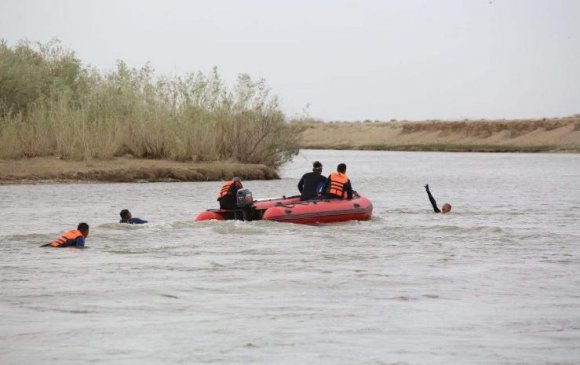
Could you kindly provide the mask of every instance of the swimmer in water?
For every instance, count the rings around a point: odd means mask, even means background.
[[[146,221],[136,217],[132,217],[132,216],[131,212],[127,209],[123,209],[120,213],[120,217],[121,217],[120,223],[137,224],[143,224],[148,222]]]
[[[445,214],[450,212],[452,208],[450,204],[446,202],[442,205],[441,210],[438,208],[437,204],[430,191],[428,183],[427,185],[426,183],[425,188],[432,206],[435,213],[441,213]]]
[[[41,247],[71,247],[84,248],[85,244],[85,240],[88,236],[89,232],[89,225],[86,223],[79,223],[77,229],[68,231],[58,238],[50,243],[40,246]]]

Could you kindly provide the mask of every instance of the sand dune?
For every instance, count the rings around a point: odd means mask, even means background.
[[[299,123],[301,132],[301,148],[337,149],[403,150],[449,151],[530,152],[557,151],[580,152],[580,116],[566,118],[533,120],[461,121],[454,122],[438,121],[408,122],[369,122]]]

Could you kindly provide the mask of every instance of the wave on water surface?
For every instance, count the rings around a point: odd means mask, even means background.
[[[9,235],[4,237],[3,240],[10,242],[18,243],[35,244],[39,244],[39,245],[43,244],[48,243],[54,239],[57,235],[43,234],[38,234],[35,233],[31,234],[23,234]]]

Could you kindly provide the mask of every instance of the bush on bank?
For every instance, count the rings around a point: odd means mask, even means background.
[[[208,74],[195,72],[180,76],[157,76],[151,67],[131,68],[119,60],[115,70],[104,73],[82,64],[71,51],[64,49],[57,40],[43,45],[23,42],[11,47],[4,41],[0,41],[0,158],[11,159],[41,156],[58,156],[65,159],[108,159],[118,156],[130,155],[140,158],[204,161],[232,160],[244,163],[258,163],[277,168],[297,153],[297,133],[281,111],[276,97],[272,95],[264,80],[255,81],[248,75],[242,73],[232,87],[226,85],[215,68]]]

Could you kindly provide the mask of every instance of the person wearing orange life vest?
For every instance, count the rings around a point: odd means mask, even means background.
[[[242,183],[239,177],[235,177],[223,185],[218,196],[218,200],[220,204],[220,209],[233,209],[237,208],[237,191],[243,187]]]
[[[350,180],[346,174],[346,164],[340,163],[337,167],[337,171],[330,174],[323,189],[325,199],[343,199],[346,193],[347,199],[351,200],[353,196],[353,192]]]
[[[53,247],[72,247],[83,248],[85,244],[85,239],[89,233],[89,225],[86,223],[79,223],[77,229],[68,231],[61,236],[55,240],[40,247],[46,247],[48,246]]]

